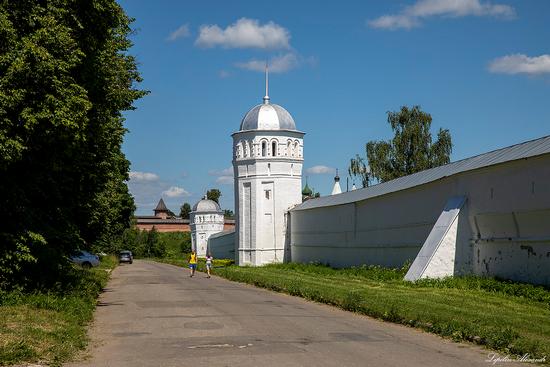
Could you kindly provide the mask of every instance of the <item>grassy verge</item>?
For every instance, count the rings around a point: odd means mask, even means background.
[[[0,365],[8,365],[18,363],[42,363],[57,367],[62,363],[69,360],[80,350],[85,349],[87,342],[86,326],[92,318],[98,295],[109,279],[109,270],[116,266],[118,260],[113,256],[105,256],[99,267],[88,270],[76,267],[68,275],[66,282],[54,289],[43,292],[26,293],[18,291],[8,292],[0,292]]]
[[[412,283],[402,281],[404,269],[385,269],[378,267],[364,267],[338,270],[319,265],[289,264],[278,264],[255,268],[231,266],[216,269],[216,274],[234,281],[242,282],[328,304],[388,321],[416,327],[458,341],[469,341],[505,353],[521,355],[527,354],[535,358],[546,357],[546,364],[550,358],[550,291],[542,287],[476,277],[452,278],[441,280],[428,280]]]
[[[187,255],[182,258],[152,258],[149,260],[165,263],[182,267],[188,268]],[[213,274],[220,268],[224,268],[233,264],[234,262],[233,260],[225,259],[213,259]],[[205,259],[199,257],[197,267],[197,271],[206,272]]]

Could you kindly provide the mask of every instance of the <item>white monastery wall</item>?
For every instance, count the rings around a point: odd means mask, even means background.
[[[290,240],[291,261],[302,262],[317,261],[339,267],[369,264],[397,267],[402,265],[406,260],[414,260],[438,219],[449,198],[456,196],[466,196],[466,203],[452,229],[457,247],[448,251],[448,256],[454,256],[454,266],[443,268],[432,265],[428,272],[436,276],[470,273],[493,276],[535,283],[550,284],[550,155],[543,155],[465,172],[430,183],[393,193],[347,204],[291,211]]]
[[[215,259],[235,259],[235,231],[227,231],[212,235],[208,240],[208,252],[210,252]]]

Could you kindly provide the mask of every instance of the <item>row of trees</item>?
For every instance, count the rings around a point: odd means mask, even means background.
[[[439,129],[436,141],[432,142],[432,135],[430,131],[432,120],[431,115],[421,110],[419,106],[408,107],[403,105],[400,111],[388,112],[388,121],[394,133],[394,138],[388,141],[370,141],[365,145],[366,157],[357,154],[355,158],[351,158],[348,170],[349,175],[361,181],[363,187],[367,187],[373,182],[383,182],[424,170],[449,163],[452,150],[452,142],[450,133],[448,129]]]
[[[62,271],[63,258],[75,248],[103,248],[118,240],[129,225],[134,209],[134,203],[125,182],[128,178],[129,163],[120,149],[126,129],[121,111],[132,110],[134,101],[147,94],[134,86],[141,81],[134,57],[128,54],[131,21],[115,0],[5,0],[0,2],[0,271],[0,287],[19,285],[44,285]]]
[[[164,241],[161,241],[158,231],[154,228],[150,231],[142,230],[132,227],[124,232],[118,251],[123,250],[128,250],[132,252],[135,257],[164,257],[166,254],[166,245]],[[117,252],[116,250],[111,252]]]
[[[164,257],[181,258],[183,254],[191,252],[191,240],[189,232],[177,232],[159,233],[154,226],[152,230],[141,230],[135,227],[132,227],[124,231],[121,241],[114,244],[117,246],[110,251],[115,253],[122,250],[128,250],[132,251],[133,255],[138,258],[151,257]]]

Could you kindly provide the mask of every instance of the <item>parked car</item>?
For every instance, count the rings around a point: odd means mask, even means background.
[[[90,253],[86,251],[77,250],[70,256],[70,260],[74,263],[80,265],[84,268],[89,268],[98,266],[100,262],[98,256]]]
[[[131,251],[121,251],[119,255],[119,263],[123,263],[123,262],[131,264],[133,263],[133,256]]]

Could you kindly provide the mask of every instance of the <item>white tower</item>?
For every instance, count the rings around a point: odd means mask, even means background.
[[[288,210],[302,201],[301,182],[303,159],[303,132],[298,131],[292,117],[283,107],[271,103],[268,94],[268,73],[266,65],[266,91],[262,104],[255,106],[244,116],[238,132],[233,133],[233,158],[236,220],[236,251],[238,264],[255,266],[270,263],[283,261],[285,252],[286,228],[286,214]]]
[[[223,231],[224,225],[224,218],[223,213],[218,204],[214,200],[209,200],[205,197],[194,205],[190,214],[190,222],[191,232],[192,248],[196,253],[198,257],[205,257],[207,252],[208,238],[213,234]]]

